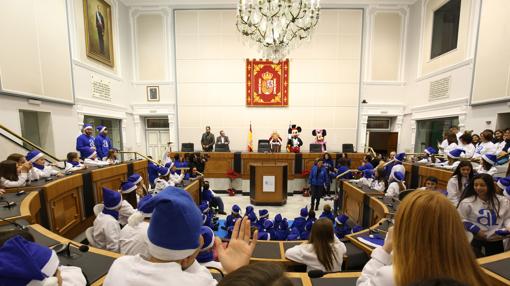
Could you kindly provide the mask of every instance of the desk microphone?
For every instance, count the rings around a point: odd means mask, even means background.
[[[79,251],[85,253],[89,251],[89,247],[90,246],[77,244],[70,240],[67,244],[63,244],[63,243],[53,246],[52,249],[58,254],[63,254],[63,256],[67,257],[72,258],[73,256],[70,250],[70,246],[72,245],[79,249]]]
[[[324,276],[324,275],[338,273],[342,273],[342,271],[334,271],[328,272],[320,270],[311,270],[309,271],[308,272],[308,277],[311,278],[320,278]]]
[[[12,225],[17,226],[15,227],[21,230],[27,230],[27,227],[18,223],[14,221],[13,221],[0,217],[0,220],[3,221],[4,221]]]
[[[16,206],[16,202],[12,201],[10,202],[8,201],[3,198],[1,200],[0,198],[0,203],[5,203],[4,208],[9,208],[9,209],[15,206]]]

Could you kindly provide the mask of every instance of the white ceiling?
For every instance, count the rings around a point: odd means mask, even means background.
[[[121,0],[125,5],[132,6],[179,6],[202,7],[206,8],[215,7],[234,7],[239,2],[236,0]],[[329,6],[346,5],[350,6],[354,5],[359,6],[372,4],[373,5],[409,5],[422,0],[321,0],[321,6],[324,7]]]

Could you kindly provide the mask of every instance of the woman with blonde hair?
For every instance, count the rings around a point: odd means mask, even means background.
[[[383,247],[376,248],[371,255],[372,259],[366,264],[357,282],[358,286],[370,285],[375,286],[384,286],[389,285],[404,286],[424,280],[439,277],[450,278],[469,285],[491,285],[476,260],[467,238],[464,234],[464,228],[460,217],[456,209],[445,196],[438,192],[416,191],[408,195],[401,203],[396,214],[394,227],[389,230]]]

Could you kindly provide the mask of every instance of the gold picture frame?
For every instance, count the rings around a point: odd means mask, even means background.
[[[84,20],[85,34],[86,52],[86,56],[114,68],[114,61],[112,29],[112,20],[111,5],[104,0],[83,0]]]

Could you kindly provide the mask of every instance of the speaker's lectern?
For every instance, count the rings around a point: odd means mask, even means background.
[[[253,205],[282,205],[286,204],[287,194],[287,180],[288,168],[287,164],[279,163],[255,163],[249,165],[250,173],[250,200]]]

